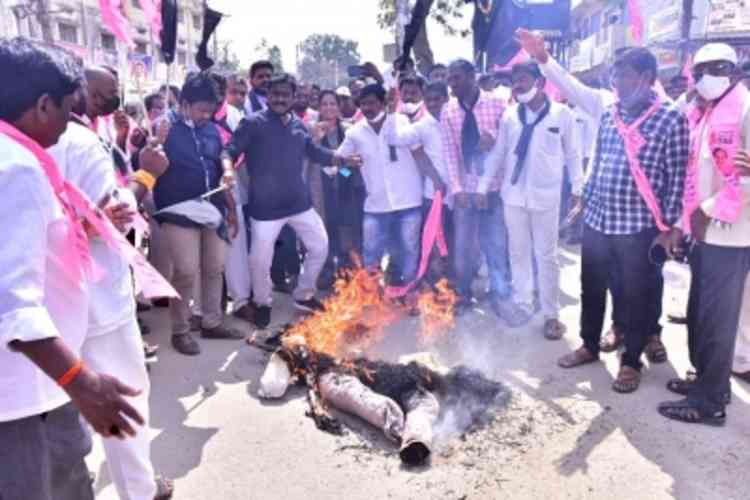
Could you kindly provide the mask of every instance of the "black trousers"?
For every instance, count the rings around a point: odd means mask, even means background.
[[[688,339],[690,360],[697,373],[697,381],[688,397],[705,412],[711,413],[724,410],[724,395],[730,392],[730,377],[740,313],[746,278],[750,269],[750,247],[727,247],[698,243],[690,254],[690,265],[692,274],[688,305]]]
[[[648,313],[649,321],[647,331],[648,336],[660,336],[662,331],[662,327],[660,323],[663,309],[663,296],[664,288],[663,265],[659,265],[657,275],[649,283],[649,294]],[[613,325],[621,332],[624,328],[625,318],[624,312],[616,306],[617,302],[617,294],[620,293],[623,279],[619,273],[617,268],[612,268],[610,278],[610,289],[613,299],[612,317],[611,317]]]
[[[654,282],[659,279],[661,272],[660,268],[649,261],[648,252],[658,231],[655,227],[632,235],[607,235],[585,225],[582,246],[581,289],[581,337],[586,348],[592,353],[598,355],[606,307],[607,292],[611,285],[611,276],[613,272],[620,277],[618,289],[613,295],[625,340],[625,351],[622,358],[622,364],[636,369],[641,369],[640,359],[651,331],[653,311],[649,303],[655,288]]]

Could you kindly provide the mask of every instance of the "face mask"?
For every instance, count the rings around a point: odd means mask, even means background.
[[[696,84],[695,87],[698,93],[705,99],[709,101],[715,100],[724,95],[731,85],[730,77],[720,77],[704,74]]]
[[[401,108],[404,113],[408,115],[412,115],[416,113],[420,108],[422,104],[421,100],[420,102],[414,103],[403,103]]]
[[[368,121],[373,124],[379,123],[381,121],[385,118],[385,111],[381,111],[374,119]]]
[[[524,104],[528,104],[531,100],[533,100],[537,93],[537,91],[536,87],[531,88],[528,92],[516,96],[516,100],[520,103]]]
[[[639,83],[638,85],[630,95],[624,97],[618,93],[615,89],[615,93],[618,97],[619,101],[623,107],[628,108],[632,108],[643,99],[644,90],[643,86]]]
[[[120,107],[121,101],[119,96],[112,97],[114,98],[104,100],[104,104],[102,105],[101,112],[103,116],[111,115]]]

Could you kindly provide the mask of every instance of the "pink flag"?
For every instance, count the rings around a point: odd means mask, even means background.
[[[631,28],[631,32],[633,39],[636,44],[641,44],[642,40],[644,24],[638,0],[628,0],[628,9],[630,17]]]
[[[140,4],[143,9],[145,16],[149,23],[153,35],[158,38],[162,29],[161,0],[140,0]]]
[[[111,30],[115,37],[132,49],[135,45],[132,38],[130,27],[128,21],[123,14],[121,10],[121,0],[99,0],[102,20],[105,26]]]

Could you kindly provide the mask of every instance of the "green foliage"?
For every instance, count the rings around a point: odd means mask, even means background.
[[[432,7],[430,15],[443,29],[445,33],[451,36],[456,36],[467,37],[471,32],[468,25],[469,23],[461,9],[466,0],[435,0]],[[395,0],[378,0],[379,4],[379,12],[377,17],[377,21],[380,28],[393,31],[395,27],[396,12],[395,11]]]
[[[301,80],[312,83],[317,83],[324,87],[331,88],[342,84],[348,80],[346,71],[348,66],[359,64],[361,59],[358,49],[358,43],[354,41],[345,39],[335,34],[314,34],[307,37],[299,46],[299,58],[297,72]]]

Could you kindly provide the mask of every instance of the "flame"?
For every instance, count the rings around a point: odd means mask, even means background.
[[[324,301],[325,311],[315,313],[292,327],[286,332],[285,336],[299,336],[305,339],[307,346],[313,351],[327,354],[339,358],[345,355],[349,349],[355,348],[365,351],[381,340],[386,326],[394,323],[403,313],[385,298],[381,285],[381,274],[371,272],[361,267],[348,270],[344,270],[335,283],[334,293]]]
[[[450,287],[446,279],[442,279],[436,284],[434,289],[430,289],[420,294],[418,298],[417,305],[420,316],[420,329],[418,335],[418,339],[422,345],[432,344],[437,340],[439,336],[453,328],[455,325],[454,308],[457,301],[457,296]]]
[[[409,306],[391,301],[386,297],[382,285],[382,273],[374,273],[358,265],[354,269],[342,270],[334,286],[334,293],[324,301],[325,311],[315,313],[289,328],[284,335],[286,341],[305,344],[311,351],[330,355],[338,359],[347,358],[355,350],[365,352],[383,340],[386,328],[395,323],[408,313]],[[421,328],[418,336],[421,343],[434,342],[440,334],[454,326],[453,311],[457,296],[450,290],[446,280],[441,280],[436,287],[420,294],[415,301],[407,298],[406,303],[413,302],[421,315]]]

